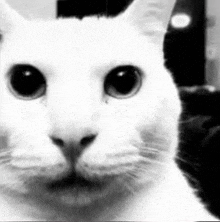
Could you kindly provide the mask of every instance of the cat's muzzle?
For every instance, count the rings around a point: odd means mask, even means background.
[[[87,178],[80,175],[73,171],[72,172],[65,176],[57,180],[53,180],[52,182],[48,182],[47,184],[47,188],[52,191],[55,190],[60,190],[72,188],[100,188],[102,187],[108,182],[109,178]]]

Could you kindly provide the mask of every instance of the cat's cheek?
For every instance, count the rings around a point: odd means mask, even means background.
[[[95,144],[87,149],[82,154],[78,159],[76,163],[76,170],[81,174],[93,178],[99,178],[104,181],[107,178],[111,177],[112,179],[128,172],[133,170],[135,165],[140,161],[139,151],[136,145],[138,140],[134,133],[132,137],[126,137],[119,133],[118,137],[114,137],[109,135],[110,139],[100,138],[102,139],[97,140]]]
[[[8,140],[8,149],[11,153],[11,157],[10,166],[16,170],[16,171],[24,173],[26,177],[30,176],[34,176],[55,177],[63,172],[67,171],[68,165],[61,151],[56,146],[52,144],[50,140],[43,135],[39,134],[35,132],[35,134],[26,132],[22,132],[20,133],[16,132],[16,133],[10,135]]]

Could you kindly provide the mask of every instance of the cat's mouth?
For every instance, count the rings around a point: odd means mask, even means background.
[[[66,176],[60,179],[50,182],[47,184],[47,188],[51,191],[55,191],[67,189],[72,188],[100,188],[104,186],[106,184],[107,180],[106,178],[101,180],[102,179],[86,178],[80,175],[75,172],[71,172]]]

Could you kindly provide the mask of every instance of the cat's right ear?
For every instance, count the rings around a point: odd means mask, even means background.
[[[160,44],[162,43],[168,26],[172,11],[174,7],[176,0],[133,0],[132,2],[125,11],[121,14],[121,18],[127,21],[134,26],[137,27],[140,32],[141,33],[146,35],[151,38],[156,42]]]
[[[13,28],[14,27],[19,23],[25,22],[24,21],[25,19],[20,15],[5,2],[5,0],[0,0],[0,34],[3,35],[6,33],[10,32]]]

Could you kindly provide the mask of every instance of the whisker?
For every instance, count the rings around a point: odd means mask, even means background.
[[[162,150],[163,146],[164,148],[164,142],[163,144],[161,143],[151,143],[145,142],[147,143],[144,143],[145,148],[147,146],[148,147],[152,147],[152,149],[157,150]]]
[[[187,119],[182,119],[178,122],[181,124],[188,123],[193,121],[198,118],[196,117],[191,117]]]
[[[172,155],[168,152],[164,151],[162,151],[158,150],[160,151],[153,151],[149,149],[145,149],[147,150],[141,150],[142,153],[150,154],[154,154],[158,156],[161,156],[168,157]]]
[[[6,154],[8,155],[0,155],[0,159],[10,158],[10,155]]]
[[[136,191],[134,184],[135,183],[132,183],[130,179],[129,181],[127,177],[126,180],[124,177],[121,181],[121,184],[123,184],[123,187],[128,191],[130,191],[128,192],[134,194]]]
[[[10,159],[3,159],[5,160],[0,160],[0,164],[3,165],[5,165],[10,162]]]
[[[120,178],[120,182],[125,188],[127,190],[131,193],[134,194],[137,190],[136,186],[137,187],[136,183],[138,179],[137,173],[134,171],[132,172],[128,172],[122,177],[124,178]]]
[[[170,155],[169,152],[163,149],[164,145],[165,144],[161,144],[160,147],[158,144],[158,147],[156,147],[151,143],[145,143],[140,145],[134,144],[135,148],[136,147],[142,151],[142,152],[146,152],[154,154],[158,154],[162,155],[160,154],[166,155]]]
[[[0,156],[0,161],[11,160],[10,156],[8,155],[4,156]]]
[[[7,159],[11,158],[10,155],[2,155],[1,157],[0,155],[0,160],[3,159]]]
[[[140,155],[144,158],[146,158],[150,160],[154,160],[162,158],[168,159],[172,159],[173,157],[174,156],[170,153],[166,152],[153,152],[146,150],[143,151],[142,149],[140,152]]]
[[[4,155],[6,156],[0,156],[0,162],[7,160],[11,160],[11,157],[8,155]]]
[[[152,165],[152,164],[156,165],[165,166],[166,164],[166,162],[164,162],[153,159],[146,157],[142,157],[142,160],[140,162],[144,164],[149,163]]]
[[[197,179],[191,175],[189,173],[185,172],[182,171],[183,175],[190,181],[192,181],[194,185],[199,186],[199,183],[198,179]]]
[[[153,146],[155,150],[158,150],[158,148],[163,147],[164,147],[164,142],[158,143],[160,142],[153,142],[143,141],[145,142],[138,143],[134,144],[136,143],[132,144],[137,147],[144,147],[149,146],[153,148]]]
[[[121,180],[123,180],[123,184],[130,192],[135,193],[137,190],[137,186],[142,184],[144,181],[144,183],[156,181],[156,180],[158,177],[158,172],[154,171],[156,170],[152,170],[146,169],[147,170],[142,169],[143,172],[142,172],[138,170],[131,172],[126,173],[124,178]]]
[[[195,167],[199,167],[199,163],[196,163],[196,161],[192,161],[188,159],[186,159],[182,157],[181,158],[178,154],[175,158],[178,162],[179,159],[180,162],[185,163],[194,167],[195,169]]]
[[[6,150],[0,150],[0,157],[6,155],[10,154],[10,151]]]

